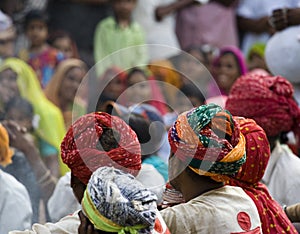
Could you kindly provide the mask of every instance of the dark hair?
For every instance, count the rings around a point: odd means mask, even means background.
[[[143,69],[136,67],[134,68],[133,68],[130,70],[129,71],[127,75],[127,81],[130,79],[133,74],[138,73],[142,74],[145,78],[147,81],[148,79],[147,75]]]
[[[34,114],[34,112],[32,104],[25,99],[21,97],[15,97],[8,101],[4,107],[5,113],[8,113],[11,109],[15,108],[22,112],[24,116],[28,117],[29,118],[33,118]]]
[[[70,34],[67,32],[63,30],[59,30],[55,31],[51,32],[51,33],[48,38],[48,42],[50,45],[54,45],[52,44],[56,41],[55,40],[63,38],[69,38],[73,44],[73,42],[74,42]]]
[[[189,84],[184,84],[180,89],[180,90],[185,96],[190,97],[195,97],[200,101],[203,103],[205,102],[205,98],[204,96],[197,86],[192,83],[187,83]]]
[[[96,146],[97,149],[102,150],[102,149],[107,152],[111,150],[119,147],[119,145],[118,143],[120,139],[120,135],[118,132],[111,128],[107,128],[103,127],[103,132],[101,136],[97,145]]]
[[[30,11],[26,14],[24,22],[24,26],[25,30],[26,30],[30,22],[34,21],[35,20],[41,21],[45,23],[47,26],[48,22],[48,16],[44,11],[38,10],[32,10]]]

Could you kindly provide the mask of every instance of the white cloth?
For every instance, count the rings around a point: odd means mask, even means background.
[[[168,5],[176,0],[139,0],[135,9],[133,13],[133,19],[140,24],[143,28],[146,34],[146,40],[147,44],[153,44],[164,45],[162,46],[153,46],[149,45],[148,52],[149,52],[150,60],[155,60],[164,59],[172,56],[178,53],[179,46],[175,32],[175,15],[171,14],[165,17],[162,21],[158,22],[155,19],[155,10],[157,6],[164,5]]]
[[[273,10],[281,8],[287,7],[291,8],[300,7],[300,0],[283,0],[285,1],[279,0],[240,0],[237,9],[237,15],[245,18],[254,19],[258,19],[265,16],[270,16]],[[247,32],[244,36],[241,48],[246,57],[249,50],[253,44],[257,42],[266,43],[270,36],[268,33],[263,33],[259,34]]]
[[[51,219],[52,222],[56,222],[62,218],[73,213],[77,210],[81,209],[81,205],[78,202],[73,193],[73,191],[70,185],[71,173],[69,172],[62,176],[57,183],[54,191],[47,204],[49,215]]]
[[[80,220],[78,214],[80,210],[79,210],[70,215],[69,215],[63,218],[56,223],[47,223],[43,225],[41,224],[37,224],[37,223],[33,225],[31,230],[19,231],[13,231],[8,233],[11,234],[73,234],[78,233],[78,228],[80,224]]]
[[[300,158],[293,154],[287,145],[277,143],[274,149],[271,154],[265,173],[262,179],[262,181],[267,187],[272,197],[281,205],[292,205],[296,203],[300,202]]]
[[[162,175],[155,169],[153,165],[144,163],[146,164],[142,164],[142,167],[139,173],[136,178],[139,181],[148,189],[157,195],[158,201],[157,199],[157,203],[160,204],[162,201],[162,196],[165,189],[165,181]]]
[[[27,191],[25,187],[12,176],[0,170],[0,233],[5,234],[12,230],[19,229],[23,230],[31,226],[32,214],[32,210],[29,196]]]
[[[162,216],[172,234],[193,233],[201,234],[202,233],[216,234],[223,233],[242,233],[246,231],[242,228],[244,223],[251,230],[259,231],[261,227],[259,215],[256,206],[250,197],[239,187],[227,186],[222,187],[205,193],[193,199],[186,203],[174,206],[161,211]],[[256,234],[260,232],[252,232]]]

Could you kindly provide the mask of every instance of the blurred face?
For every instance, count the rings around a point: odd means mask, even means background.
[[[8,102],[12,98],[20,95],[19,90],[17,83],[17,75],[15,72],[10,69],[3,70],[5,71],[0,72],[0,98],[2,103],[4,104]]]
[[[60,88],[59,93],[60,98],[65,102],[73,103],[77,91],[84,77],[85,73],[86,72],[82,69],[78,67],[73,67],[66,72],[65,76],[62,81]]]
[[[73,52],[72,43],[70,39],[71,38],[65,37],[63,38],[59,38],[54,41],[53,46],[54,47],[60,51],[64,54],[65,58],[73,58],[74,54]]]
[[[250,55],[250,58],[248,64],[248,70],[251,70],[259,68],[263,69],[267,71],[268,70],[267,67],[265,60],[259,55],[255,53],[254,53]]]
[[[128,80],[128,88],[129,86],[128,93],[128,98],[132,103],[136,103],[145,101],[149,101],[151,97],[151,91],[148,81],[147,83],[147,79],[143,74],[139,72],[134,72]]]
[[[24,127],[28,130],[34,129],[33,128],[32,123],[32,119],[30,117],[23,115],[25,114],[21,111],[15,108],[11,108],[6,114],[6,119],[15,121],[20,127]]]
[[[131,14],[134,9],[136,5],[136,0],[113,0],[113,8],[115,13],[117,17],[118,18],[125,19],[129,19],[131,18]]]
[[[13,56],[14,54],[14,47],[15,39],[13,35],[12,37],[4,38],[0,39],[0,57],[4,58]]]
[[[114,77],[107,85],[104,89],[103,92],[105,93],[114,99],[118,99],[118,98],[121,94],[123,91],[123,85],[121,81],[118,77]]]
[[[48,29],[46,23],[42,21],[38,20],[33,20],[27,25],[26,32],[27,36],[30,41],[32,46],[40,46],[45,43],[48,36]]]
[[[219,87],[228,93],[236,79],[240,76],[239,66],[236,60],[234,55],[230,53],[228,53],[221,56],[219,63],[217,67],[217,72],[216,81]]]

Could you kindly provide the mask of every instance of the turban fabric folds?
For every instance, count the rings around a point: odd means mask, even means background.
[[[87,184],[92,172],[102,166],[112,166],[127,171],[136,176],[141,167],[141,155],[140,144],[134,131],[122,120],[116,116],[112,116],[106,113],[98,112],[94,113],[86,114],[73,123],[73,124],[69,129],[61,145],[62,161],[67,164],[73,174],[81,181],[85,184]],[[107,152],[99,148],[99,140],[106,128],[113,130],[119,134],[118,147],[110,150]]]
[[[156,213],[157,209],[156,204],[157,196],[147,189],[131,175],[112,167],[101,167],[93,173],[89,181],[83,197],[82,204],[83,211],[96,228],[103,231],[123,234],[128,233],[134,234],[141,233],[150,233],[154,226],[156,218]]]
[[[6,129],[0,123],[0,166],[6,167],[4,166],[6,166],[12,162],[11,157],[12,159],[13,153],[14,153],[12,149],[10,149],[9,144],[9,137]]]
[[[236,118],[240,125],[240,129],[246,140],[246,150],[247,158],[240,171],[230,179],[229,185],[240,186],[251,198],[254,202],[257,208],[261,220],[263,233],[269,233],[273,234],[282,233],[297,233],[294,227],[291,223],[279,204],[271,197],[265,185],[259,182],[263,176],[270,157],[270,149],[267,137],[264,131],[254,120],[241,118]]]
[[[172,153],[181,161],[188,164],[191,169],[198,174],[208,176],[217,181],[223,181],[228,179],[226,175],[232,175],[238,172],[241,166],[246,161],[245,148],[245,141],[244,136],[240,133],[238,124],[229,112],[214,104],[210,104],[206,105],[203,105],[188,112],[185,112],[180,115],[169,131],[169,140]]]
[[[226,103],[226,108],[234,115],[241,116],[254,119],[265,131],[268,136],[276,136],[283,132],[288,132],[292,130],[299,131],[300,127],[299,123],[300,115],[300,110],[293,96],[294,91],[292,85],[285,78],[278,76],[264,76],[257,74],[251,74],[251,73],[237,79],[231,90]]]

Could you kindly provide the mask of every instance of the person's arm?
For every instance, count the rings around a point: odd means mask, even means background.
[[[7,130],[9,134],[10,138],[10,145],[18,149],[24,153],[34,172],[38,181],[40,187],[43,200],[47,201],[51,195],[54,190],[56,183],[56,177],[52,176],[50,172],[42,161],[38,150],[34,144],[26,138],[24,134],[25,130],[19,127],[15,122],[11,121],[4,121],[3,124]]]
[[[279,31],[291,26],[299,25],[300,23],[300,8],[290,8],[292,9],[287,8],[283,8],[281,9],[277,9],[272,12],[272,14],[269,19],[271,23],[275,30]]]
[[[269,23],[269,18],[268,16],[262,17],[258,19],[254,19],[246,18],[241,16],[237,16],[237,20],[238,28],[242,31],[257,33],[259,33],[270,32],[272,28]]]
[[[300,203],[298,203],[296,204],[284,207],[284,210],[286,214],[292,223],[293,222],[300,222]]]

